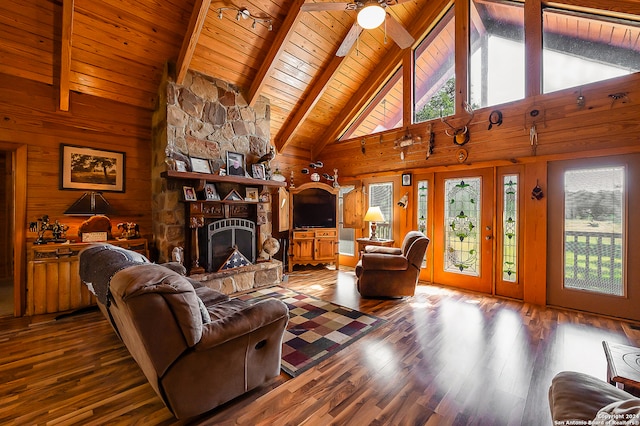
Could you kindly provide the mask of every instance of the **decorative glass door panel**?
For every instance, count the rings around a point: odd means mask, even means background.
[[[493,169],[481,169],[464,172],[438,173],[435,178],[434,219],[435,225],[433,242],[434,258],[433,274],[435,283],[443,284],[488,293],[492,293],[493,249],[493,182],[494,178]]]
[[[480,276],[480,248],[479,233],[480,219],[481,181],[479,177],[463,179],[445,179],[444,183],[445,197],[446,202],[444,207],[445,211],[443,227],[445,232],[444,270],[448,272],[476,276]]]
[[[507,175],[503,177],[503,202],[502,227],[503,231],[502,250],[502,280],[510,282],[517,282],[517,260],[518,252],[517,248],[518,238],[518,211],[517,207],[518,195],[518,175]]]
[[[521,271],[523,251],[522,244],[522,215],[524,200],[521,187],[521,177],[524,171],[522,166],[511,166],[499,167],[496,180],[497,185],[496,246],[496,261],[495,286],[496,294],[507,297],[522,299],[524,294]]]

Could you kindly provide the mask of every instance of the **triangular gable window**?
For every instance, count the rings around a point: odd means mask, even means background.
[[[340,139],[341,140],[369,135],[387,130],[394,129],[402,127],[403,117],[403,88],[402,67],[400,67],[383,87],[380,91],[363,111]]]

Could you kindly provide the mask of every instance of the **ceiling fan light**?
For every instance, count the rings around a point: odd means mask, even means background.
[[[373,29],[378,27],[384,22],[386,13],[380,5],[376,4],[371,4],[366,6],[360,10],[357,16],[357,21],[360,26],[365,29]]]

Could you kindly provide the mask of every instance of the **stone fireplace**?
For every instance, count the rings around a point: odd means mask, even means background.
[[[253,106],[249,106],[238,88],[219,80],[189,71],[183,83],[179,85],[171,78],[167,69],[159,90],[159,103],[153,116],[152,173],[152,200],[154,241],[159,262],[170,261],[172,250],[176,247],[183,247],[187,252],[195,227],[189,209],[194,207],[182,201],[183,186],[189,186],[191,181],[167,178],[166,172],[172,168],[167,158],[189,161],[190,157],[209,160],[215,172],[226,163],[226,152],[236,152],[244,155],[247,167],[270,150],[270,108],[268,99],[260,97]],[[220,233],[218,243],[209,241],[218,233],[217,221],[207,219],[207,224],[197,224],[197,245],[200,249],[200,258],[206,266],[206,273],[195,278],[205,281],[216,279],[211,276],[224,250],[227,254],[230,246],[238,245],[238,238],[246,240],[247,221],[253,223],[252,243],[240,242],[242,253],[254,263],[263,241],[271,235],[270,208],[266,220],[257,225],[255,218],[248,217],[239,222],[231,215],[224,214],[219,220],[222,224],[239,225],[233,232],[226,230]],[[221,198],[233,188],[244,195],[244,189],[232,184],[225,184],[218,188]],[[268,265],[256,265],[249,267],[261,271],[270,269]],[[276,278],[281,278],[281,264],[280,269]]]

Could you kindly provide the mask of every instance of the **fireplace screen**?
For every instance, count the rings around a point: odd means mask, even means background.
[[[256,248],[255,223],[245,219],[231,218],[216,221],[211,223],[206,227],[207,231],[206,245],[204,248],[205,252],[203,258],[208,262],[204,265],[207,271],[212,272],[217,271],[230,254],[235,246],[251,263],[255,263],[256,257]]]

